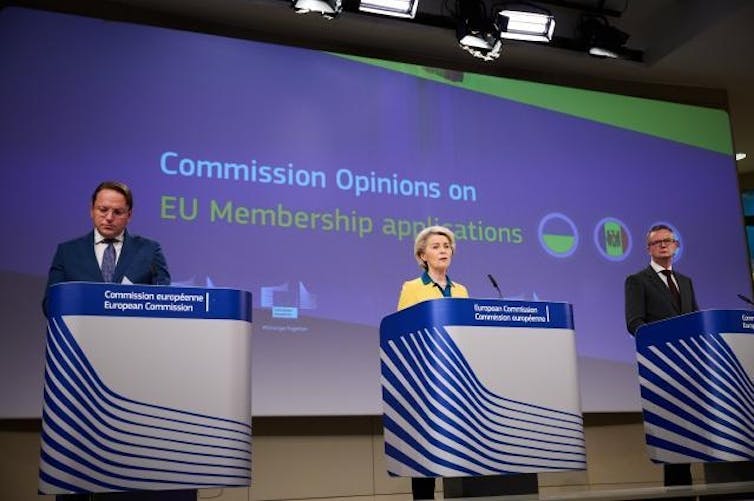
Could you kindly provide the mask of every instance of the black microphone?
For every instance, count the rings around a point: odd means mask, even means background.
[[[487,276],[491,283],[493,287],[497,290],[499,296],[502,300],[502,294],[501,290],[498,285],[497,281],[495,279],[491,274],[487,274]]]
[[[754,301],[751,299],[741,294],[737,294],[738,297],[745,302],[752,306],[754,306]]]

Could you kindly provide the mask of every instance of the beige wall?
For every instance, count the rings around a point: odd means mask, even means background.
[[[373,501],[410,501],[410,481],[402,478],[390,478],[385,472],[380,418],[376,417],[312,418],[258,418],[254,420],[252,488],[210,489],[199,491],[199,498],[226,501],[257,501],[323,498],[333,501],[344,501],[348,498]],[[661,486],[661,468],[650,463],[646,455],[640,414],[599,414],[585,416],[588,471],[539,474],[540,491],[546,495],[560,492]],[[39,421],[0,421],[0,499],[7,501],[41,500],[37,493],[37,466],[39,446]],[[694,470],[695,478],[699,478],[700,470]]]

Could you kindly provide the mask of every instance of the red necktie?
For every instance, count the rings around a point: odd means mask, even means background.
[[[681,311],[681,302],[680,293],[673,279],[673,271],[666,269],[660,271],[663,273],[667,279],[669,289],[670,289],[673,300],[676,307],[679,312]]]

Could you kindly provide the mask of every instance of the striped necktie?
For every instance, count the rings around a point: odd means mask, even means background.
[[[116,264],[116,253],[114,245],[115,239],[104,239],[103,242],[108,244],[104,252],[101,268],[102,275],[104,282],[112,282]]]

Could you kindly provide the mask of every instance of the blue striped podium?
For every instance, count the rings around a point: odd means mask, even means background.
[[[251,474],[251,294],[237,290],[93,283],[64,283],[50,287],[49,296],[39,481],[40,494],[99,493],[125,491],[161,491],[250,485]]]
[[[642,326],[637,332],[636,339],[637,360],[648,456],[656,463],[705,463],[751,461],[754,457],[754,312],[742,310],[705,310]]]
[[[423,302],[383,318],[380,328],[380,347],[385,449],[388,473],[393,476],[424,477],[474,477],[585,469],[585,451],[571,305],[564,303],[444,298]]]

